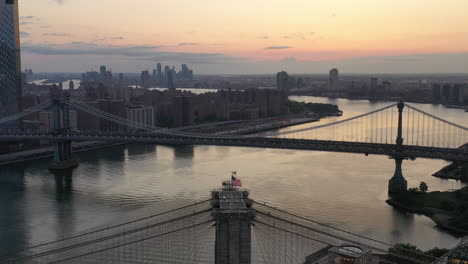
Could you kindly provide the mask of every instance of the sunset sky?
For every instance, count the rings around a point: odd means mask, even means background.
[[[376,72],[381,73],[407,73],[468,72],[468,0],[312,0],[176,0],[20,0],[21,31],[23,54],[23,68],[31,68],[35,71],[51,71],[80,72],[98,68],[100,64],[105,64],[117,71],[130,72],[154,68],[153,64],[157,60],[165,64],[179,64],[185,62],[201,73],[272,73],[283,69],[298,73],[324,73],[331,67],[339,67],[342,71],[352,73]]]

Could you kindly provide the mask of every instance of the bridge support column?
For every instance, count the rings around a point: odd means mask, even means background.
[[[403,192],[407,190],[407,181],[404,179],[402,171],[402,165],[404,158],[402,154],[403,150],[403,141],[404,141],[402,133],[403,119],[403,114],[404,104],[401,100],[398,105],[399,116],[398,119],[398,130],[396,142],[396,155],[392,158],[394,158],[396,167],[394,176],[390,179],[388,187],[388,194],[394,194]]]
[[[65,170],[77,167],[78,166],[78,162],[72,158],[72,141],[56,141],[54,144],[54,155],[53,164],[48,168],[53,171],[60,170]],[[63,103],[57,98],[53,99],[54,125],[54,131],[56,135],[59,135],[67,132],[70,130],[69,113],[69,107],[67,104]]]
[[[234,188],[230,183],[225,185],[222,190],[212,191],[213,199],[213,214],[216,224],[215,259],[215,264],[251,264],[251,231],[252,221],[255,216],[255,211],[251,207],[252,202],[248,198],[248,192]]]
[[[404,192],[407,190],[407,182],[405,178],[403,177],[402,168],[403,159],[399,158],[395,158],[395,166],[396,164],[395,172],[394,176],[389,180],[388,191],[389,194],[395,194],[399,193]]]

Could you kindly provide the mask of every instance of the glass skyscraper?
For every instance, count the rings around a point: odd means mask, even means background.
[[[18,3],[18,0],[0,0],[0,118],[14,114],[22,110],[21,103],[22,92],[21,69],[20,43]]]

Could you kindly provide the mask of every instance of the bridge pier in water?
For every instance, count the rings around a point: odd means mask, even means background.
[[[74,168],[78,166],[78,162],[72,158],[72,141],[66,141],[58,140],[54,142],[54,154],[53,163],[49,166],[49,170],[66,170]],[[69,108],[68,104],[63,103],[56,97],[53,101],[54,132],[56,135],[60,135],[62,133],[70,131]]]
[[[403,192],[407,190],[407,182],[403,175],[402,170],[402,165],[404,158],[401,154],[402,153],[403,141],[404,141],[402,133],[403,119],[403,114],[404,104],[401,100],[398,105],[398,110],[399,114],[398,119],[398,130],[396,142],[396,153],[393,157],[395,161],[395,167],[396,165],[394,176],[389,180],[388,191],[389,194],[395,194]]]
[[[407,190],[407,182],[403,175],[402,171],[402,167],[403,159],[401,158],[395,158],[395,166],[396,166],[394,175],[389,181],[388,190],[389,194],[395,194],[399,193],[404,192]]]
[[[233,187],[230,182],[223,183],[223,189],[212,192],[213,202],[213,216],[215,220],[216,229],[215,242],[215,264],[251,264],[251,232],[252,222],[255,216],[255,211],[252,207],[252,202],[248,197],[248,191],[239,190]]]

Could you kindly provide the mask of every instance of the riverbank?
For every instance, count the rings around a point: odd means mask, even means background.
[[[468,182],[468,162],[454,162],[444,167],[432,175],[433,176],[443,179],[450,179],[459,180],[463,182]],[[465,144],[461,146],[457,149],[468,151],[468,144]]]
[[[366,100],[370,102],[397,102],[403,99],[397,96],[380,99],[371,99],[366,96],[346,96],[334,95],[330,96],[319,94],[309,91],[297,91],[294,90],[290,91],[289,96],[307,96],[323,98],[334,99],[344,99],[353,101]],[[456,109],[463,110],[468,113],[468,105],[451,105],[445,104],[438,102],[431,102],[426,100],[422,100],[414,98],[414,99],[403,98],[404,102],[409,103],[426,104],[437,105],[441,105],[448,109]]]
[[[441,229],[457,235],[468,235],[468,186],[459,190],[448,192],[423,192],[412,190],[394,196],[385,202],[397,209],[405,212],[424,215],[432,219],[436,226]]]
[[[321,118],[333,116],[342,116],[343,113],[336,104],[298,102],[289,100],[287,104],[290,114],[281,116],[277,116],[251,120],[230,121],[214,123],[210,124],[211,123],[178,129],[181,131],[206,134],[225,135],[239,135],[250,134],[272,130],[275,130],[291,126],[320,121]]]
[[[459,180],[463,182],[468,182],[468,162],[455,162],[451,164],[446,166],[432,175],[436,177],[443,179],[450,179]]]
[[[222,125],[218,125],[206,126],[194,129],[184,130],[183,131],[206,134],[225,135],[241,135],[250,134],[283,128],[307,123],[316,122],[320,120],[320,118],[316,116],[297,115],[295,116],[289,116],[270,118],[263,119],[257,120],[250,120],[240,121],[233,123]]]

